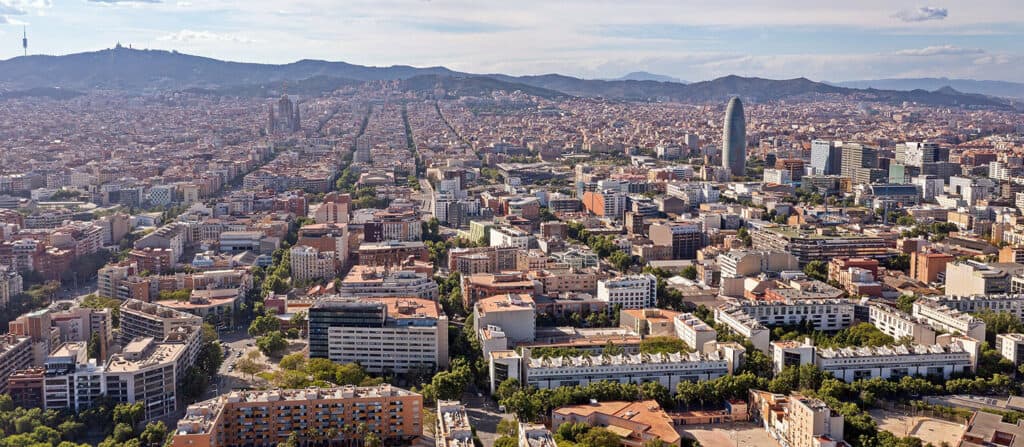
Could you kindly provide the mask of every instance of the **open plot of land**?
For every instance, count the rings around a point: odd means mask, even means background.
[[[779,443],[770,436],[762,427],[752,423],[737,423],[733,424],[703,425],[690,425],[678,427],[684,437],[694,438],[704,447],[733,447],[737,446],[780,447]]]
[[[925,443],[931,443],[938,446],[943,442],[953,443],[963,435],[964,425],[944,420],[922,416],[916,416],[884,410],[871,410],[870,414],[876,421],[881,429],[889,431],[898,436],[911,436],[919,438]]]

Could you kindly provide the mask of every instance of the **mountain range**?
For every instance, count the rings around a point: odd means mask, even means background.
[[[617,78],[607,79],[614,81],[626,81],[630,80],[637,81],[646,81],[669,82],[688,84],[689,82],[674,77],[652,73],[644,71],[636,71]]]
[[[431,92],[439,88],[454,96],[479,96],[495,91],[521,91],[538,96],[551,98],[568,96],[647,101],[667,100],[689,102],[726,101],[731,95],[756,102],[786,99],[796,100],[836,96],[860,101],[898,103],[909,101],[931,105],[960,105],[999,108],[1013,108],[1014,102],[992,96],[965,93],[945,85],[936,88],[905,91],[894,89],[855,88],[812,81],[804,78],[777,80],[732,76],[688,84],[663,80],[663,76],[638,71],[614,80],[583,79],[555,74],[528,76],[462,73],[443,67],[414,67],[402,65],[379,67],[315,60],[304,60],[280,65],[232,62],[162,50],[141,50],[118,47],[111,49],[58,56],[22,56],[0,62],[0,96],[25,96],[72,97],[76,92],[105,91],[140,93],[184,90],[209,94],[243,96],[273,96],[283,91],[303,95],[313,95],[345,86],[377,81],[395,81],[400,89]]]
[[[833,83],[838,86],[861,89],[872,88],[894,90],[935,90],[944,87],[950,87],[959,91],[1000,97],[1024,99],[1024,83],[1001,81],[962,79],[936,78],[901,78],[896,79],[861,80]]]

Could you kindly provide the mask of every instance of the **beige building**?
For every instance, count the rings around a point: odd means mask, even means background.
[[[782,440],[784,445],[792,447],[850,447],[844,440],[844,417],[833,411],[821,400],[794,393],[789,396],[751,389],[749,409],[753,420],[760,421],[764,427],[774,438]]]
[[[1009,292],[1011,274],[1004,269],[973,261],[951,262],[946,265],[945,278],[945,294],[956,296],[987,295],[1005,293]]]
[[[6,394],[8,391],[8,378],[15,371],[28,368],[32,365],[33,356],[31,339],[28,337],[18,336],[14,334],[5,334],[0,337],[0,394]]]
[[[290,250],[290,262],[292,279],[297,282],[303,283],[313,281],[328,279],[333,277],[335,273],[335,256],[334,252],[322,252],[313,247],[301,245],[295,245]]]

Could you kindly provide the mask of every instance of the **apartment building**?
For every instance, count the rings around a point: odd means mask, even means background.
[[[138,274],[139,270],[137,264],[126,262],[114,264],[108,264],[98,270],[97,275],[97,294],[104,297],[125,299],[127,294],[127,290],[122,291],[124,284],[128,277]]]
[[[156,303],[146,303],[141,301],[129,299],[122,303],[120,307],[120,324],[119,329],[122,341],[127,342],[138,337],[152,337],[161,341],[181,328],[195,329],[201,327],[203,321],[200,317],[172,309]]]
[[[297,245],[290,248],[290,264],[292,280],[303,283],[311,281],[325,280],[334,277],[336,260],[334,252],[322,252],[313,247],[301,245]]]
[[[335,267],[340,268],[347,264],[349,252],[349,236],[348,229],[345,225],[333,224],[315,224],[304,226],[298,230],[298,238],[295,245],[301,245],[313,247],[322,252],[333,252],[337,262]]]
[[[6,266],[0,265],[0,309],[6,309],[10,303],[11,298],[23,292],[23,277],[16,271]]]
[[[124,347],[121,353],[113,355],[105,365],[104,378],[106,390],[104,395],[117,402],[144,403],[146,420],[160,418],[174,414],[177,408],[177,397],[176,392],[179,378],[184,376],[183,360],[188,354],[186,344],[157,342],[153,337],[135,338]]]
[[[701,222],[665,222],[663,223],[653,223],[648,230],[649,238],[657,245],[671,247],[671,259],[696,259],[697,252],[706,244]]]
[[[792,447],[850,447],[844,440],[844,417],[831,409],[821,400],[794,393],[788,396],[759,390],[751,390],[750,407],[753,420],[759,420],[772,437],[781,440],[783,444]]]
[[[672,419],[654,399],[634,402],[617,401],[594,403],[561,407],[552,411],[551,420],[552,431],[566,423],[583,423],[591,426],[607,428],[620,436],[619,442],[626,447],[641,447],[651,441],[659,440],[668,445],[677,446],[681,445],[682,439],[675,427]],[[551,444],[530,444],[530,447],[543,447]]]
[[[505,272],[501,273],[481,274],[462,276],[460,280],[464,308],[470,309],[477,300],[492,296],[503,294],[527,294],[532,296],[538,294],[542,287],[540,282],[529,278],[525,273],[517,272]]]
[[[529,233],[518,228],[514,227],[506,227],[492,227],[490,230],[490,247],[513,247],[521,250],[525,250],[529,248],[530,241],[531,237]]]
[[[171,442],[171,447],[217,447],[274,446],[284,442],[295,431],[315,442],[330,443],[360,442],[365,435],[339,429],[343,427],[365,426],[368,433],[374,433],[388,445],[405,443],[422,434],[422,395],[386,384],[373,387],[351,387],[292,389],[261,391],[235,391],[189,406],[184,417],[179,420]]]
[[[911,256],[911,267],[910,276],[919,281],[929,284],[937,282],[944,282],[946,268],[949,263],[953,262],[955,258],[952,255],[944,253],[928,253],[914,252]]]
[[[97,334],[100,345],[100,358],[106,360],[110,342],[113,343],[113,318],[111,309],[96,309],[79,307],[57,312],[51,312],[50,317],[52,326],[60,329],[60,340],[64,342],[78,341],[89,342],[93,334]]]
[[[853,323],[854,315],[854,304],[850,301],[838,299],[821,300],[767,301],[759,300],[755,301],[741,300],[737,308],[766,326],[791,326],[803,324],[810,324],[815,330],[824,331],[835,331],[848,327]]]
[[[160,342],[151,337],[139,337],[127,344],[120,353],[114,355],[103,365],[98,365],[94,359],[87,359],[85,342],[72,342],[61,345],[48,356],[45,363],[46,374],[43,379],[44,401],[45,408],[78,411],[90,408],[104,399],[118,403],[142,403],[145,409],[143,419],[150,420],[168,416],[176,413],[178,381],[183,377],[182,360],[186,354],[186,344]]]
[[[448,254],[448,271],[457,272],[463,275],[470,275],[482,273],[495,273],[506,270],[516,270],[517,254],[520,250],[514,247],[474,247],[470,248],[452,248]]]
[[[976,340],[985,340],[986,326],[984,321],[971,315],[927,299],[920,299],[913,304],[913,316],[923,318],[935,329],[948,333],[965,335]]]
[[[437,403],[436,415],[437,423],[435,439],[435,443],[437,447],[473,447],[473,434],[469,419],[464,406],[459,401],[453,401],[439,400]]]
[[[710,341],[715,341],[717,338],[717,332],[710,326],[695,316],[691,313],[682,313],[675,316],[673,320],[675,331],[675,335],[686,343],[690,348],[698,351],[702,351],[705,344]]]
[[[437,282],[430,275],[409,270],[391,270],[381,266],[355,265],[340,282],[336,284],[338,294],[345,296],[360,297],[387,297],[402,296],[417,297],[437,301],[439,293]]]
[[[379,374],[386,372],[404,373],[421,368],[446,368],[448,363],[448,320],[436,302],[421,298],[375,297],[349,298],[337,296],[319,300],[310,307],[308,316],[310,349],[309,354],[310,358],[325,358],[342,363],[359,363],[369,372]]]
[[[641,274],[637,275],[628,275],[616,278],[598,281],[596,299],[608,303],[609,309],[619,305],[623,309],[640,309],[656,307],[656,292],[657,280],[652,274]]]
[[[985,311],[990,311],[998,313],[1002,312],[1009,313],[1024,322],[1024,294],[1015,293],[1013,294],[993,294],[962,296],[949,296],[951,295],[929,297],[923,298],[943,305],[952,309],[967,313],[975,313]]]
[[[715,322],[726,326],[733,332],[747,338],[756,349],[765,353],[770,353],[770,330],[759,321],[749,315],[739,307],[732,305],[725,305],[714,308],[714,316]]]
[[[606,275],[595,269],[551,268],[527,272],[528,278],[540,282],[542,294],[556,296],[563,293],[585,293],[596,294],[598,280]]]
[[[1024,363],[1024,334],[1018,333],[1009,333],[1007,334],[998,334],[996,337],[996,344],[995,349],[1000,352],[1001,356],[1017,365]]]
[[[930,345],[935,343],[937,334],[926,319],[908,314],[888,305],[879,303],[870,303],[869,308],[868,322],[884,333],[898,340],[910,337],[916,344]]]
[[[151,337],[161,343],[172,344],[179,344],[184,346],[184,355],[179,359],[178,370],[183,371],[193,364],[198,356],[202,345],[201,327],[204,321],[201,317],[153,303],[146,303],[136,300],[127,300],[120,306],[120,327],[121,343],[127,345],[135,339]]]
[[[1010,279],[1012,275],[1004,269],[974,261],[967,261],[963,262],[952,262],[946,265],[945,278],[945,294],[956,296],[1003,294],[1010,292]]]
[[[695,381],[710,380],[728,374],[738,366],[744,353],[741,344],[723,343],[707,353],[640,354],[604,355],[600,354],[558,357],[532,358],[527,348],[521,356],[514,351],[495,351],[491,353],[492,380],[511,377],[519,379],[525,385],[549,389],[565,386],[585,385],[603,381],[613,381],[623,383],[639,383],[655,381],[673,390],[680,381]],[[495,388],[500,382],[492,383]]]
[[[357,252],[359,263],[372,266],[399,265],[406,261],[410,257],[424,262],[429,261],[429,252],[422,241],[409,241],[405,242],[395,241],[387,241],[385,242],[369,243],[365,242],[360,245]]]
[[[411,208],[390,207],[389,209],[374,211],[372,220],[363,224],[364,240],[368,242],[397,241],[422,241],[422,227],[419,212]]]
[[[928,376],[948,379],[952,374],[970,373],[976,370],[981,341],[961,337],[954,337],[929,346],[917,344],[874,347],[819,348],[806,342],[788,341],[773,342],[773,361],[776,372],[786,367],[813,364],[837,378],[848,382],[879,377],[888,380],[897,380],[904,376]]]
[[[734,250],[718,255],[717,260],[723,278],[740,278],[758,275],[762,273],[775,273],[792,270],[799,270],[799,263],[793,255],[783,252],[740,250]]]
[[[25,369],[31,366],[33,362],[32,338],[9,333],[0,336],[0,394],[6,394],[8,391],[8,378],[16,371]]]
[[[949,378],[954,374],[969,374],[976,370],[980,343],[976,341],[957,340],[947,345],[900,345],[877,347],[851,347],[838,349],[826,348],[817,349],[815,364],[821,369],[846,382],[878,377],[888,380],[896,380],[905,376],[919,376]]]
[[[754,249],[787,252],[796,257],[801,267],[813,260],[826,260],[837,257],[858,258],[867,257],[880,259],[888,256],[888,242],[883,238],[857,233],[839,232],[829,228],[819,228],[814,231],[802,230],[787,226],[767,225],[751,232]]]

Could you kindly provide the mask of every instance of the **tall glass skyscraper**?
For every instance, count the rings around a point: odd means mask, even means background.
[[[745,172],[746,143],[745,126],[745,117],[742,103],[738,97],[733,97],[728,104],[723,128],[722,151],[722,166],[730,171],[733,176],[743,176]]]

